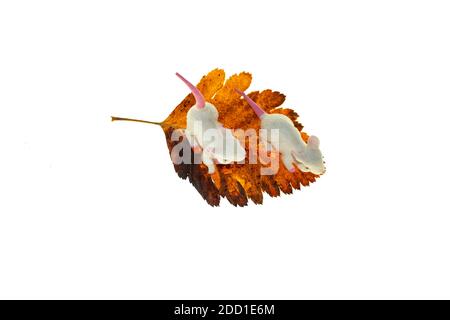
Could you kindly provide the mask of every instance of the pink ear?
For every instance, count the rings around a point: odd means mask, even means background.
[[[176,73],[176,77],[177,75],[189,88],[193,94],[195,98],[197,107],[201,109],[204,108],[205,104],[205,100],[202,94],[198,89],[197,87],[196,87],[181,75],[178,73]]]
[[[310,136],[308,140],[308,141],[307,145],[313,148],[314,148],[318,149],[320,144],[319,138],[315,136]]]

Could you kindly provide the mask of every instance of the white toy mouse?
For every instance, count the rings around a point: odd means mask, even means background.
[[[322,154],[319,148],[319,139],[315,136],[310,136],[307,143],[304,142],[299,131],[294,125],[290,118],[281,114],[268,114],[250,98],[243,92],[236,90],[239,94],[243,96],[250,106],[261,120],[261,129],[268,130],[267,138],[272,148],[278,151],[281,155],[283,163],[290,172],[295,172],[294,164],[298,166],[302,172],[311,172],[315,174],[320,175],[325,172],[325,168]],[[271,141],[271,136],[270,131],[277,128],[279,135],[279,141]]]
[[[224,128],[218,120],[219,115],[217,109],[213,104],[206,102],[201,92],[191,83],[178,73],[175,74],[189,87],[194,96],[196,103],[187,113],[187,124],[185,134],[194,151],[198,152],[202,151],[202,161],[208,168],[208,172],[211,174],[215,172],[214,161],[221,164],[229,164],[233,162],[239,162],[244,160],[246,155],[245,149],[241,145],[230,129]]]

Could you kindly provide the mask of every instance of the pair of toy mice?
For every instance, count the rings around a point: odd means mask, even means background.
[[[231,130],[222,126],[218,119],[219,114],[215,106],[205,100],[201,92],[191,83],[178,73],[175,74],[189,87],[194,96],[196,103],[187,113],[187,124],[185,132],[187,138],[196,153],[202,151],[202,161],[208,168],[209,173],[215,173],[214,160],[221,164],[244,161],[246,155],[245,150],[233,135]],[[278,139],[271,139],[271,134],[267,138],[270,148],[280,153],[283,163],[290,172],[295,172],[295,164],[304,172],[310,172],[319,175],[324,173],[325,169],[322,154],[319,148],[319,139],[315,136],[310,136],[306,144],[302,138],[300,133],[291,120],[287,116],[280,114],[268,114],[255,102],[243,92],[236,90],[247,102],[261,121],[260,128],[268,131],[278,130]]]

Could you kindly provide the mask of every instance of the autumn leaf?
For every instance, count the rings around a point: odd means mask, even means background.
[[[279,164],[279,170],[272,175],[262,175],[260,169],[264,165],[257,156],[257,162],[251,165],[247,158],[251,156],[249,146],[245,144],[247,156],[245,164],[224,164],[216,163],[216,170],[209,175],[207,166],[194,159],[200,155],[194,152],[189,153],[191,160],[186,163],[174,163],[174,168],[179,177],[183,179],[188,179],[210,206],[218,206],[222,197],[227,199],[230,203],[236,206],[245,206],[250,198],[255,204],[263,204],[263,192],[273,197],[278,197],[281,193],[290,194],[295,190],[314,182],[319,176],[309,172],[302,172],[296,167],[294,172],[288,171],[281,161]],[[197,86],[207,102],[213,103],[219,114],[219,120],[225,128],[246,130],[253,129],[259,132],[260,126],[260,120],[236,90],[244,91],[248,89],[253,78],[250,73],[244,72],[232,76],[225,81],[225,72],[220,69],[214,69],[202,78]],[[195,105],[195,99],[192,93],[185,97],[162,123],[149,122],[160,125],[165,134],[167,145],[171,155],[175,146],[181,143],[181,150],[189,150],[191,146],[186,138],[181,133],[179,139],[174,141],[173,134],[186,128],[186,118],[188,110]],[[248,96],[253,100],[267,113],[279,113],[289,117],[300,132],[303,140],[308,142],[308,135],[302,131],[304,127],[297,121],[298,115],[294,110],[280,107],[285,100],[285,96],[279,92],[270,90],[252,91]],[[112,120],[127,120],[143,122],[147,121],[136,120],[124,118],[112,117]],[[281,156],[272,150],[272,155],[276,158]]]

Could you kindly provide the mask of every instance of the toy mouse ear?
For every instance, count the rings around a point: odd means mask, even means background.
[[[318,137],[314,136],[310,136],[308,140],[308,141],[307,145],[313,148],[318,149],[320,144],[320,141]]]

